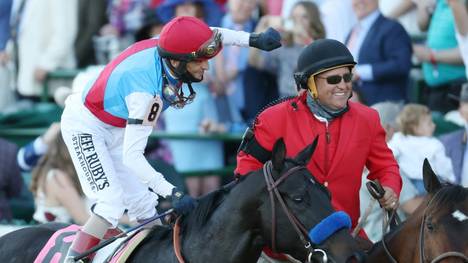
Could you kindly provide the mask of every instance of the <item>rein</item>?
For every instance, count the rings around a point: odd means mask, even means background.
[[[272,164],[270,160],[264,164],[263,168],[263,172],[268,191],[269,192],[270,202],[272,209],[272,248],[275,253],[276,251],[276,220],[275,199],[275,195],[281,205],[282,209],[285,213],[294,229],[298,235],[303,245],[309,252],[309,260],[314,252],[319,252],[325,255],[327,254],[322,251],[317,251],[313,248],[311,243],[308,238],[308,232],[302,224],[297,218],[290,210],[286,204],[277,187],[288,177],[295,172],[302,169],[308,169],[304,166],[296,166],[286,171],[279,179],[275,181],[272,175]]]
[[[180,232],[180,224],[179,224],[181,216],[177,217],[176,221],[174,225],[173,234],[173,244],[174,252],[179,263],[185,263],[184,259],[182,255],[181,249]]]
[[[437,195],[440,193],[440,188],[432,197],[428,203],[424,211],[420,227],[419,240],[419,246],[420,262],[422,263],[426,262],[424,250],[424,241],[425,237],[424,232],[425,223],[428,209]],[[430,263],[436,263],[446,258],[453,257],[457,257],[462,259],[466,262],[468,262],[468,257],[463,254],[463,253],[455,251],[449,251],[441,254],[433,259]],[[386,253],[389,258],[393,263],[397,263],[397,260],[392,256],[385,243],[384,238],[382,238],[382,244]],[[388,227],[388,224],[385,225],[384,230]]]
[[[385,252],[391,261],[393,263],[398,263],[398,261],[391,255],[390,251],[387,246],[385,241],[385,237],[383,236],[381,241]],[[388,227],[392,219],[396,213],[396,209],[390,214],[390,218],[387,220],[383,219],[382,228],[382,233],[386,233]],[[386,211],[383,207],[383,213],[386,213],[387,209]]]

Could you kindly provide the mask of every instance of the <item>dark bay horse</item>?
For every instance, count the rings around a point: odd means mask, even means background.
[[[328,192],[325,187],[318,183],[305,167],[313,154],[317,141],[308,146],[293,159],[286,158],[285,142],[281,139],[276,142],[272,152],[272,159],[263,168],[244,177],[234,184],[223,188],[200,199],[197,208],[181,219],[181,253],[186,262],[194,263],[201,262],[217,263],[236,262],[243,263],[256,262],[260,255],[264,245],[274,246],[278,252],[287,253],[305,263],[310,252],[315,259],[314,249],[320,248],[309,243],[307,231],[334,213]],[[57,228],[46,225],[26,228],[10,233],[0,239],[0,262],[33,262],[37,254]],[[136,249],[127,262],[178,262],[175,255],[171,228],[161,226],[153,228],[149,235]],[[321,244],[320,249],[326,252],[330,262],[351,262],[360,256],[358,246],[347,229],[339,229]]]
[[[417,209],[405,222],[392,232],[389,233],[369,251],[368,262],[411,262],[417,263],[422,262],[468,262],[468,189],[458,185],[454,185],[446,184],[442,185],[426,159],[423,165],[423,176],[425,189],[428,193],[422,203]]]

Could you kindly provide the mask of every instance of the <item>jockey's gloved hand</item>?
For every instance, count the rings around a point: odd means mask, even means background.
[[[257,48],[262,50],[269,51],[273,50],[277,48],[281,47],[281,37],[278,31],[270,27],[264,32],[260,33],[251,33],[249,39],[249,46]]]
[[[195,207],[196,203],[195,199],[194,199],[188,195],[186,195],[175,187],[172,191],[171,198],[172,202],[172,206],[177,214],[183,215],[188,213],[189,212]]]

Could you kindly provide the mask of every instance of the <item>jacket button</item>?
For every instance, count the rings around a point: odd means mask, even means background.
[[[326,180],[323,185],[326,187],[328,187],[328,182]]]

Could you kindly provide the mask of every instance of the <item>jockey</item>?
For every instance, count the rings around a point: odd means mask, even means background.
[[[353,69],[356,63],[347,47],[335,40],[327,39],[319,39],[306,46],[298,58],[297,71],[294,75],[296,83],[300,90],[299,95],[281,100],[262,111],[254,121],[254,126],[246,131],[237,156],[236,176],[240,176],[261,168],[264,162],[270,158],[274,142],[279,138],[283,138],[286,145],[288,156],[294,156],[318,136],[318,145],[307,167],[313,176],[331,192],[333,208],[346,212],[352,218],[352,226],[356,227],[360,212],[359,191],[361,184],[363,170],[365,166],[369,171],[368,180],[378,179],[385,190],[385,196],[378,202],[387,209],[395,209],[398,204],[398,197],[402,184],[398,166],[385,140],[385,132],[380,124],[378,113],[367,106],[349,101],[352,95]],[[366,238],[365,234],[362,230],[360,236]]]
[[[97,200],[92,209],[92,215],[78,233],[67,254],[68,260],[97,245],[110,227],[115,228],[126,210],[130,220],[144,220],[152,217],[156,214],[157,196],[170,197],[176,213],[185,214],[194,207],[195,201],[167,181],[162,174],[154,170],[144,157],[143,153],[149,136],[161,112],[169,106],[180,108],[193,101],[196,94],[190,83],[202,81],[204,72],[208,69],[208,60],[213,57],[226,45],[252,46],[267,51],[280,47],[280,34],[272,28],[259,34],[228,30],[223,28],[210,28],[202,21],[192,17],[177,17],[165,25],[159,37],[138,42],[126,49],[106,66],[97,78],[90,82],[80,94],[72,94],[67,99],[61,122],[63,137],[71,156],[85,194],[92,199]],[[183,91],[184,83],[188,86],[188,94]]]

